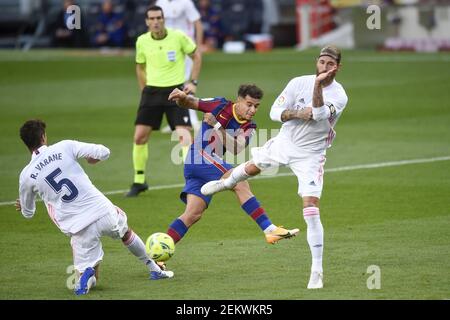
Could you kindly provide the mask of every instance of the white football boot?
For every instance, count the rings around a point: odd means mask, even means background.
[[[310,289],[319,289],[323,288],[323,272],[313,271],[311,273],[309,282],[307,288]]]
[[[222,178],[221,180],[217,180],[211,181],[205,184],[201,187],[201,193],[206,196],[212,195],[218,192],[228,189],[228,188],[225,187],[224,181]]]

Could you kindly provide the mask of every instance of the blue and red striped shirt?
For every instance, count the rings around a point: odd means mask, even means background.
[[[212,113],[225,130],[227,130],[227,133],[236,138],[239,136],[244,136],[246,140],[246,145],[248,145],[251,137],[255,131],[256,125],[253,121],[239,120],[234,110],[235,104],[227,99],[219,97],[220,98],[200,99],[198,110],[207,113]],[[202,121],[202,127],[191,147],[191,151],[201,151],[203,150],[210,154],[214,153],[221,156],[225,153],[225,148],[222,144],[217,132],[213,128],[213,127]],[[199,146],[202,150],[198,150]]]

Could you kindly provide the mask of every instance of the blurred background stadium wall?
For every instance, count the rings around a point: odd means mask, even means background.
[[[201,13],[205,31],[205,50],[221,49],[227,41],[245,41],[246,48],[269,49],[273,46],[277,47],[297,45],[300,49],[311,46],[321,46],[325,43],[334,43],[344,48],[376,48],[392,50],[436,51],[450,50],[450,0],[247,0],[194,0]],[[54,47],[100,47],[104,46],[125,47],[133,47],[136,37],[145,32],[144,12],[152,0],[0,0],[0,48],[14,48],[27,50],[31,48]],[[75,4],[81,8],[81,29],[72,31],[73,35],[65,37],[59,29],[64,27],[64,22],[67,17],[64,13],[65,5]],[[118,41],[100,44],[95,40],[101,24],[110,29],[118,23],[122,24],[120,30],[116,30],[120,37]],[[369,14],[366,9],[372,4],[380,7],[380,29],[369,29],[366,25]],[[111,1],[112,9],[108,16],[110,20],[102,19],[104,1]],[[263,46],[258,44],[263,41],[270,43]],[[254,37],[254,35],[265,35],[265,37]]]

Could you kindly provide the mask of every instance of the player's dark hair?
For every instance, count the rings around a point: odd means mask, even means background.
[[[264,93],[263,92],[260,88],[253,84],[241,84],[238,91],[238,96],[245,98],[247,95],[255,99],[262,99]]]
[[[163,9],[159,6],[155,5],[151,5],[147,8],[146,13],[146,17],[147,19],[147,15],[149,11],[161,11],[162,15],[163,19],[164,18],[164,14]]]
[[[42,142],[42,137],[45,133],[46,126],[45,122],[38,119],[32,119],[34,120],[29,120],[24,123],[20,129],[20,136],[22,140],[29,150],[34,150],[41,146]]]

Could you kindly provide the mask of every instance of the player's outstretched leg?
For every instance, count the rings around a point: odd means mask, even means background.
[[[96,282],[95,272],[94,268],[88,267],[83,273],[80,278],[75,287],[74,292],[77,295],[84,295],[88,293],[90,289],[91,288],[95,286]]]
[[[241,207],[258,225],[263,232],[264,232],[267,243],[274,244],[280,240],[290,238],[295,236],[299,233],[299,229],[294,229],[290,230],[286,229],[281,226],[279,227],[273,224],[270,219],[268,215],[258,201],[255,196],[253,196],[249,188],[249,184],[246,182],[242,182],[238,184],[234,190],[239,199],[239,201],[244,202]],[[252,196],[247,199],[248,195]]]
[[[180,218],[176,218],[169,226],[166,232],[174,241],[175,245],[176,244],[185,236],[189,229],[186,225]]]
[[[209,196],[222,191],[231,189],[235,186],[231,186],[230,188],[226,188],[223,179],[219,180],[217,180],[211,181],[205,184],[201,187],[201,193],[206,196]]]
[[[212,195],[216,193],[221,191],[233,189],[239,182],[246,180],[251,176],[245,172],[247,171],[245,169],[247,163],[242,163],[231,171],[231,174],[226,178],[218,180],[211,181],[202,186],[201,191],[202,194],[207,196]]]
[[[140,237],[136,234],[129,228],[122,239],[124,244],[131,253],[144,263],[147,267],[150,273],[150,280],[157,280],[162,279],[171,278],[175,275],[172,271],[164,270],[154,261],[148,257],[145,249],[145,245]]]

